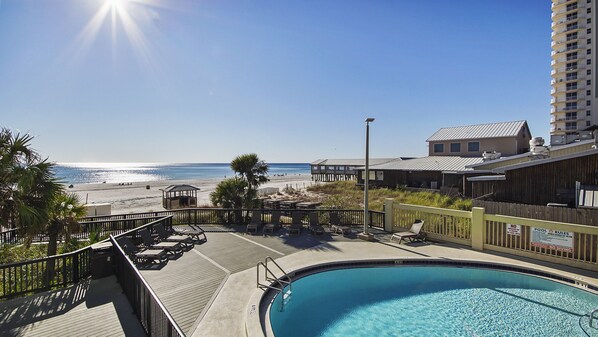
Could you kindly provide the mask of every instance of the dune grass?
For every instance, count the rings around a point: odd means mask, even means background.
[[[382,211],[385,199],[390,198],[400,203],[463,210],[471,210],[472,204],[471,199],[465,199],[443,195],[439,193],[427,192],[413,192],[400,189],[376,188],[369,189],[369,203],[370,209]],[[358,209],[363,207],[363,190],[355,185],[355,181],[341,181],[316,185],[308,188],[309,191],[323,195],[324,199],[322,207],[353,209]]]

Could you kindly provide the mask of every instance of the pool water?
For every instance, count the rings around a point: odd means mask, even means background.
[[[598,296],[580,289],[537,277],[504,271],[470,268],[418,266],[403,267],[380,267],[343,269],[318,273],[301,278],[293,282],[291,295],[287,297],[284,309],[280,311],[282,296],[276,296],[270,310],[270,318],[273,331],[276,337],[302,336],[343,337],[352,336],[598,336],[598,329],[589,327],[589,313],[598,306]]]

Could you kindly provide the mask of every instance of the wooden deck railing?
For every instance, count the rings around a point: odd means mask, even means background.
[[[135,266],[118,244],[115,237],[111,235],[110,238],[115,251],[116,276],[123,290],[142,326],[147,336],[170,337],[185,336],[181,329]]]
[[[245,216],[254,210],[250,209],[194,208],[168,211],[149,212],[103,216],[85,217],[80,221],[81,227],[80,231],[71,236],[78,239],[87,239],[92,232],[96,232],[102,236],[110,234],[116,235],[164,217],[171,216],[173,225],[191,224],[196,225],[219,224],[225,225],[246,223],[249,219]],[[283,223],[290,223],[290,217],[292,212],[300,212],[306,215],[312,212],[318,212],[321,224],[327,224],[329,219],[329,213],[334,212],[338,213],[342,223],[346,225],[363,225],[363,210],[331,209],[290,209],[281,211],[289,218],[283,218]],[[0,232],[0,244],[23,244],[25,240],[17,229]],[[385,217],[385,212],[370,211],[370,227],[384,229]],[[48,242],[48,235],[40,234],[33,238],[32,242]],[[267,209],[260,209],[263,214],[263,220],[268,222],[270,214],[275,210]]]
[[[64,287],[76,283],[81,279],[91,274],[91,247],[87,247],[73,252],[32,260],[2,265],[0,265],[0,299],[12,298],[16,296]]]

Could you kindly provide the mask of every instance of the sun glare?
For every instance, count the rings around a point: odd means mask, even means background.
[[[112,52],[114,57],[117,49],[116,46],[120,36],[125,36],[132,50],[144,67],[152,68],[151,54],[149,48],[149,41],[142,28],[150,24],[146,18],[150,16],[147,14],[155,12],[151,7],[157,7],[162,0],[147,1],[149,0],[104,0],[98,9],[78,35],[75,43],[79,52],[79,56],[83,56],[87,54],[97,37],[102,28],[105,24],[109,24],[112,43]]]

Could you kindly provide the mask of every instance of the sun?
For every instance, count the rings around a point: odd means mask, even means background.
[[[124,36],[132,50],[136,55],[139,61],[145,66],[153,67],[152,56],[149,49],[150,44],[145,34],[144,29],[149,25],[146,19],[150,7],[154,7],[160,4],[163,0],[104,0],[99,2],[100,6],[80,32],[76,38],[75,47],[78,51],[78,56],[83,57],[87,54],[105,25],[108,25],[112,43],[112,53],[114,58],[117,51],[116,45],[121,36]]]

